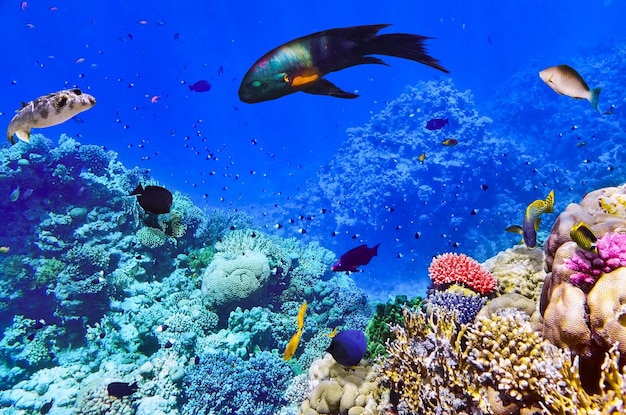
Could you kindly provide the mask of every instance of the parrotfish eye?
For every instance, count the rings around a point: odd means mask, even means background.
[[[251,85],[256,88],[260,87],[262,84],[262,82],[258,80],[256,80],[252,82]]]
[[[291,80],[288,74],[285,73],[283,76],[283,80],[286,84],[287,83],[291,84]]]

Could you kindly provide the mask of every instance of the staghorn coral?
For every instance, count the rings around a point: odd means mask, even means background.
[[[449,253],[444,253],[434,258],[429,267],[429,275],[431,280],[435,286],[439,286],[448,285],[454,283],[461,283],[481,294],[489,294],[493,292],[497,286],[497,282],[494,276],[480,265],[477,261],[463,254]]]

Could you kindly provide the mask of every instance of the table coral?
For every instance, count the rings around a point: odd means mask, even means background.
[[[461,283],[481,294],[488,294],[493,292],[497,286],[497,282],[494,276],[480,265],[477,261],[463,254],[449,253],[444,253],[434,258],[429,267],[429,276],[435,286],[440,285],[446,285],[454,283]]]

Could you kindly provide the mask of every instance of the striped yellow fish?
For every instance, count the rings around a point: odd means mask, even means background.
[[[570,236],[574,242],[576,242],[580,248],[590,252],[597,252],[597,237],[589,225],[585,221],[580,221],[573,226],[570,231]]]
[[[545,200],[535,200],[527,207],[522,226],[524,242],[528,248],[536,248],[536,233],[540,224],[540,215],[547,213],[553,213],[554,199],[554,192],[552,189]]]

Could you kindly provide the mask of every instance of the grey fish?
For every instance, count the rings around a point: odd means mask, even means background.
[[[590,89],[588,85],[577,71],[573,68],[567,65],[559,65],[547,68],[539,72],[540,78],[551,88],[557,93],[561,95],[565,95],[575,99],[584,99],[590,102],[593,108],[598,112],[598,101],[601,88]]]
[[[7,132],[8,140],[15,145],[14,134],[22,141],[29,142],[31,128],[44,128],[60,124],[66,121],[80,113],[93,107],[96,102],[94,97],[88,94],[84,93],[78,88],[63,90],[40,97],[28,103],[23,103],[22,107],[13,118],[9,124]]]

